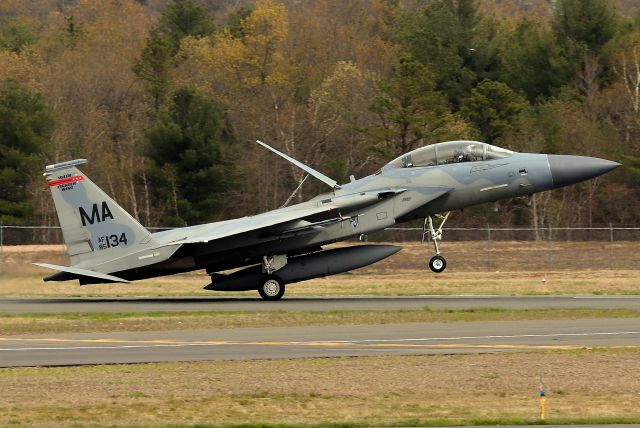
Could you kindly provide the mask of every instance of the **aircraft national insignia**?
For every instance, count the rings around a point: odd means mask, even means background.
[[[357,215],[355,216],[350,217],[349,221],[352,226],[354,229],[357,228],[359,222],[359,218]]]

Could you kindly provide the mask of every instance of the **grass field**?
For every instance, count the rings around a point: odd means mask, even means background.
[[[426,259],[430,249],[418,244],[406,244],[402,252],[381,262],[353,272],[290,285],[287,290],[287,296],[328,295],[376,295],[469,294],[523,295],[572,294],[595,295],[618,294],[640,294],[640,262],[636,263],[634,258],[640,258],[640,242],[617,243],[615,263],[623,261],[627,269],[609,268],[601,260],[611,260],[593,251],[602,251],[602,243],[558,243],[554,257],[561,262],[547,266],[563,269],[533,270],[545,244],[504,242],[494,244],[494,265],[501,265],[504,269],[487,271],[484,248],[478,249],[474,243],[449,243],[449,268],[442,274],[432,274],[426,267]],[[51,274],[51,271],[30,265],[34,261],[68,264],[64,246],[22,246],[18,247],[4,247],[0,269],[0,296],[88,296],[229,295],[225,293],[215,293],[201,289],[209,282],[209,278],[203,271],[139,281],[129,284],[111,284],[80,286],[74,281],[55,283],[42,283],[42,277]],[[585,268],[585,260],[592,260],[593,269]],[[243,293],[255,297],[256,292]]]
[[[548,270],[573,271],[598,270],[635,270],[640,264],[640,243],[638,239],[626,241],[624,236],[617,236],[618,241],[612,242],[605,240],[583,241],[506,241],[502,240],[486,241],[486,236],[482,235],[475,240],[450,242],[446,241],[440,244],[442,253],[447,259],[450,271],[459,272],[534,271],[543,273]],[[64,245],[24,245],[0,247],[0,267],[5,273],[32,273],[36,268],[29,264],[34,261],[43,261],[56,264],[68,264],[69,260]],[[414,241],[406,242],[391,242],[387,244],[402,246],[402,250],[394,256],[363,269],[367,271],[382,272],[425,269],[429,258],[433,255],[433,247],[431,243],[420,244]],[[325,246],[329,248],[363,244],[352,242],[344,242]]]
[[[599,348],[590,349],[469,355],[408,356],[112,365],[58,368],[24,368],[0,369],[0,426],[182,426],[205,425],[380,426],[456,425],[537,423],[539,415],[539,382],[542,375],[547,391],[547,423],[640,423],[640,348]],[[447,244],[449,269],[441,275],[431,274],[424,266],[429,249],[419,245],[408,245],[399,255],[355,272],[290,285],[286,296],[327,295],[391,295],[456,294],[533,295],[562,294],[597,295],[640,294],[639,243],[618,243],[608,247],[591,243],[557,243],[551,250],[548,243],[496,243],[489,254],[473,247],[473,243],[451,243]],[[639,317],[639,311],[586,309],[510,310],[495,308],[449,311],[424,309],[404,311],[243,312],[81,314],[5,314],[0,316],[0,335],[41,333],[119,331],[306,325],[373,324],[383,323]],[[209,279],[202,271],[124,284],[80,286],[76,283],[42,283],[42,277],[51,273],[29,264],[34,261],[68,264],[64,247],[3,247],[0,266],[0,296],[116,296],[227,295],[201,290]]]
[[[640,294],[640,270],[618,271],[561,271],[541,273],[537,272],[447,272],[437,275],[425,271],[407,270],[392,272],[377,272],[364,270],[288,285],[286,296],[331,295],[392,295],[399,296],[422,295],[563,295],[621,295]],[[76,296],[80,297],[95,296],[216,296],[243,295],[257,297],[257,292],[233,293],[213,292],[201,289],[209,282],[209,277],[199,272],[138,281],[128,284],[105,284],[81,286],[75,281],[42,283],[42,275],[0,274],[0,296]]]
[[[513,321],[518,320],[559,320],[587,318],[640,318],[640,311],[628,309],[601,309],[583,308],[561,309],[511,310],[496,308],[480,308],[457,310],[432,310],[425,308],[421,310],[380,311],[368,311],[242,312],[184,312],[80,313],[0,314],[0,331],[2,336],[72,332],[150,331],[207,329],[278,327],[341,325],[363,325],[420,322]]]
[[[85,426],[193,424],[257,424],[354,423],[371,426],[383,424],[410,425],[441,423],[455,424],[486,420],[503,423],[516,420],[537,420],[539,413],[539,380],[542,375],[547,391],[546,411],[548,420],[575,419],[586,421],[640,421],[638,394],[640,385],[640,349],[624,348],[471,355],[345,358],[119,365],[58,368],[20,368],[0,370],[0,426]]]

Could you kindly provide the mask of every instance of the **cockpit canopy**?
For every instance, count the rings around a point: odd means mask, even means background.
[[[473,141],[450,141],[430,145],[419,148],[401,156],[388,163],[384,168],[397,168],[422,167],[464,162],[483,161],[504,158],[514,154],[512,151],[481,142]]]

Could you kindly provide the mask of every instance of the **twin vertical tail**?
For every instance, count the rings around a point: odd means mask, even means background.
[[[106,259],[112,259],[132,252],[142,247],[155,245],[155,243],[149,231],[114,201],[76,167],[87,162],[85,158],[46,166],[45,176],[51,191],[66,246],[73,266],[91,267]]]

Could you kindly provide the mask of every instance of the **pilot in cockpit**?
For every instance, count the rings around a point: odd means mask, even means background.
[[[464,162],[466,161],[466,157],[462,149],[462,148],[459,147],[455,149],[453,160],[454,163]]]
[[[478,151],[478,148],[476,144],[471,144],[466,146],[465,147],[465,161],[469,162],[473,161],[482,160],[482,156],[481,152]]]

